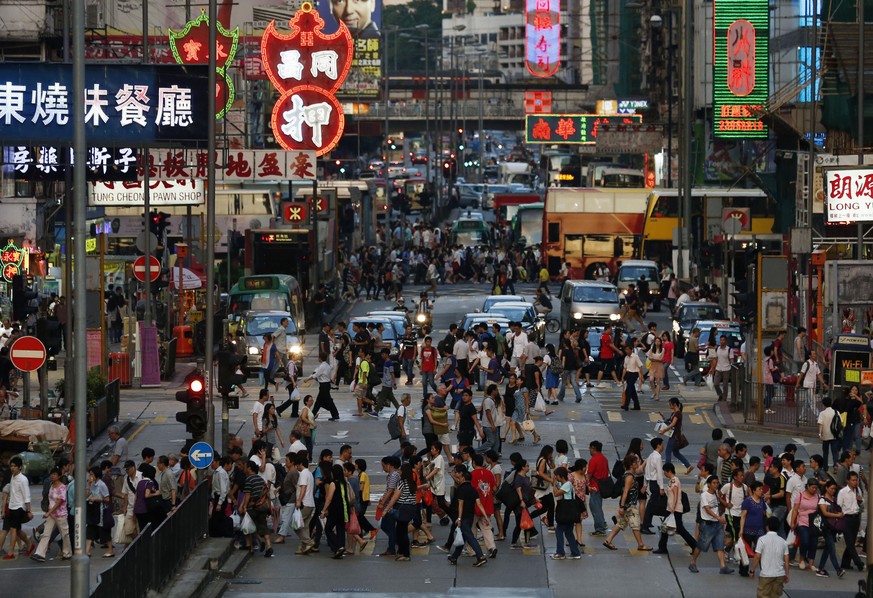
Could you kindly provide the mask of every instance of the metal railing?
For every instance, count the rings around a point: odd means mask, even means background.
[[[148,524],[115,561],[111,567],[98,575],[98,584],[91,593],[91,598],[117,598],[122,595],[128,598],[137,598],[145,596],[149,590],[160,592],[171,579],[199,540],[207,535],[208,529],[208,508],[210,484],[204,479],[156,529]]]
[[[745,423],[771,427],[788,428],[796,429],[800,433],[814,433],[817,428],[817,416],[822,407],[822,395],[817,389],[814,394],[808,390],[795,388],[796,378],[790,377],[788,383],[762,384],[747,380],[740,384],[741,402]]]
[[[93,406],[89,408],[87,417],[88,427],[88,433],[90,438],[95,438],[107,428],[111,424],[117,422],[120,411],[120,380],[116,378],[112,380],[105,385],[105,395]]]

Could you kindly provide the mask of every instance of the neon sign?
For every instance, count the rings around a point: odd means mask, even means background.
[[[627,125],[640,123],[643,118],[639,115],[609,116],[593,114],[526,114],[525,119],[525,143],[545,143],[576,144],[589,145],[596,144],[601,125]]]
[[[181,32],[168,30],[169,42],[174,59],[178,64],[191,65],[209,64],[209,22],[205,10],[201,9],[201,13],[197,19],[188,22]],[[216,56],[216,72],[218,76],[216,86],[216,119],[222,118],[235,100],[235,89],[232,81],[226,72],[237,52],[239,33],[238,27],[231,31],[227,30],[217,21]]]
[[[527,70],[535,77],[552,77],[557,71],[560,65],[560,0],[526,0],[526,9],[525,18],[526,26],[525,49],[525,61]]]
[[[768,138],[768,129],[761,119],[761,114],[767,101],[769,92],[769,38],[769,9],[767,0],[716,0],[714,10],[714,137],[719,138]]]
[[[10,242],[0,252],[0,271],[4,280],[8,282],[12,282],[13,277],[19,274],[24,254],[23,250]]]
[[[314,150],[319,157],[327,153],[339,142],[345,123],[342,108],[334,96],[344,81],[352,64],[354,46],[351,35],[345,24],[341,23],[335,33],[328,35],[323,33],[324,21],[309,2],[305,2],[288,23],[292,31],[289,35],[277,33],[273,21],[268,25],[261,40],[261,55],[268,77],[281,95],[272,109],[271,127],[277,143],[287,150]]]

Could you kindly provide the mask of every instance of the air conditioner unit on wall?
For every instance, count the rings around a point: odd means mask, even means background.
[[[98,0],[87,3],[86,6],[86,13],[85,17],[86,23],[86,28],[102,28],[106,23],[104,5],[103,1]]]

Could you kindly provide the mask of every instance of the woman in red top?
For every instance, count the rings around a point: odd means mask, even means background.
[[[674,356],[675,345],[666,331],[661,334],[662,343],[664,350],[664,355],[663,362],[664,366],[663,385],[663,390],[669,390],[669,382],[668,380],[669,372]]]

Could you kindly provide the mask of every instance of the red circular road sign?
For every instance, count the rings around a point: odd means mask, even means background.
[[[135,278],[141,282],[145,282],[146,266],[146,256],[140,256],[133,262],[133,273]],[[150,273],[149,281],[154,282],[159,278],[161,270],[160,262],[153,256],[149,256],[150,260],[149,275]]]
[[[47,353],[45,346],[38,338],[31,336],[23,336],[16,340],[10,348],[9,355],[13,365],[18,369],[23,371],[30,372],[38,370],[46,361]]]

